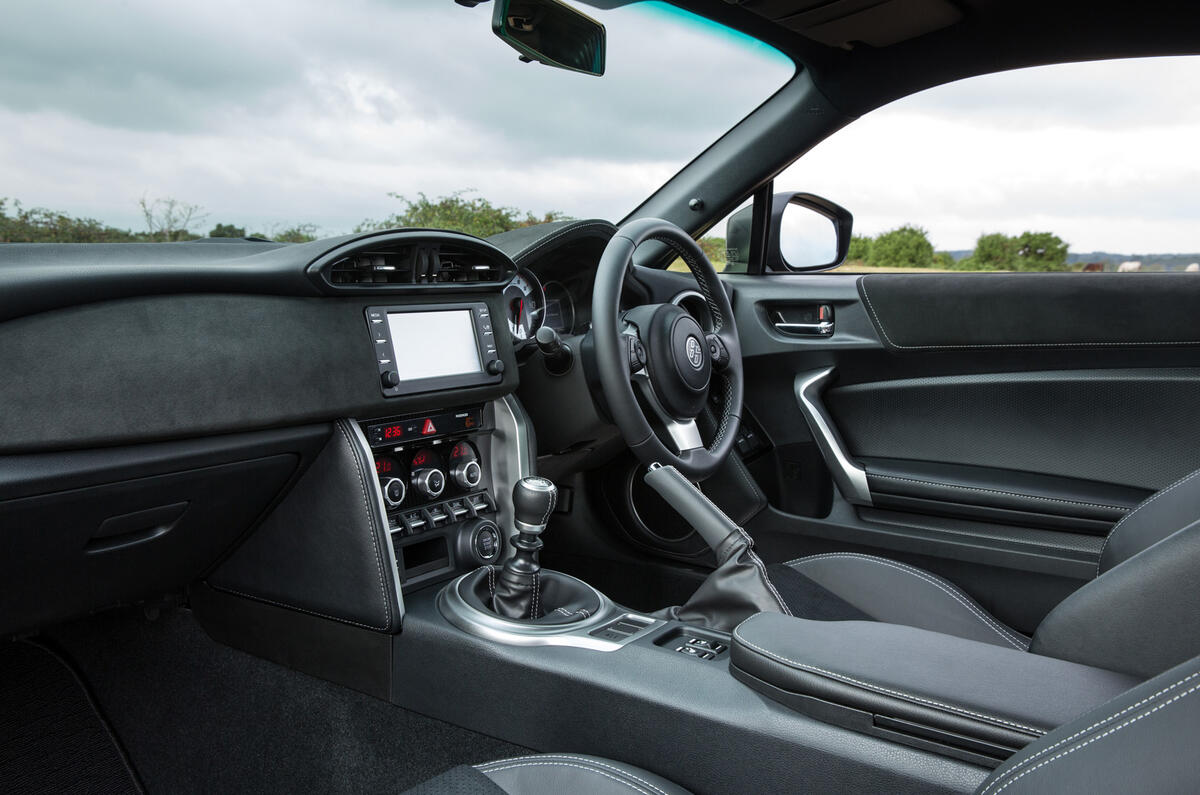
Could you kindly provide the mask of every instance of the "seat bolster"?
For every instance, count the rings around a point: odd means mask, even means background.
[[[924,570],[882,558],[854,553],[831,553],[796,559],[787,565],[876,621],[915,627],[1024,651],[1028,649],[1030,639],[996,620],[957,586]]]
[[[1025,793],[1082,793],[1171,792],[1194,791],[1200,779],[1200,756],[1195,753],[1195,728],[1200,722],[1200,658],[1194,658],[1149,680],[1073,720],[1025,747],[999,767],[977,790],[977,795],[1021,795]]]
[[[509,795],[550,795],[554,793],[586,793],[593,795],[688,795],[688,791],[671,782],[637,767],[607,759],[580,754],[542,754],[502,760],[475,767]]]
[[[1185,527],[1194,523],[1200,514],[1200,469],[1156,492],[1124,516],[1110,531],[1102,548],[1097,568],[1097,577]]]

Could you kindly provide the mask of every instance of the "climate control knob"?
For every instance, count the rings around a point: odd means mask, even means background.
[[[445,488],[445,475],[439,468],[423,468],[412,472],[412,486],[427,499],[436,499],[442,494]]]
[[[406,487],[404,481],[399,478],[390,478],[384,482],[382,487],[384,499],[388,507],[393,508],[399,507],[404,501],[406,494]]]
[[[479,463],[474,460],[468,460],[456,464],[451,471],[451,476],[456,485],[461,489],[466,490],[470,490],[475,488],[480,484],[482,477],[482,471]]]

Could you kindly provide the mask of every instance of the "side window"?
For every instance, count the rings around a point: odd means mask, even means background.
[[[1174,57],[1046,66],[972,78],[925,91],[872,112],[820,144],[775,180],[776,189],[801,190],[828,197],[854,213],[854,236],[840,272],[985,272],[1200,271],[1200,149],[1200,57]]]
[[[717,272],[743,273],[747,270],[752,199],[747,199],[734,211],[714,225],[697,241]],[[668,265],[668,270],[687,271],[687,266],[681,259],[677,258]],[[733,227],[730,226],[730,220],[734,220]]]

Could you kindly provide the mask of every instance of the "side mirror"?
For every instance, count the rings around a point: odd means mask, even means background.
[[[773,196],[766,264],[769,270],[782,271],[801,271],[829,268],[845,260],[850,243],[853,218],[850,212],[825,198],[807,193],[780,193]]]
[[[605,73],[606,32],[603,25],[559,0],[496,0],[492,24],[494,33],[519,52],[522,60],[539,62],[549,66],[599,76]]]

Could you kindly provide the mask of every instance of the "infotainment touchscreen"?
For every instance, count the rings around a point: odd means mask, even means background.
[[[395,356],[395,367],[402,380],[413,380],[481,372],[482,367],[471,309],[456,310],[389,312],[386,316]]]
[[[485,301],[456,303],[379,306],[366,307],[365,316],[375,353],[382,393],[390,397],[457,388],[500,384],[504,378],[505,364],[498,349],[489,306]]]

